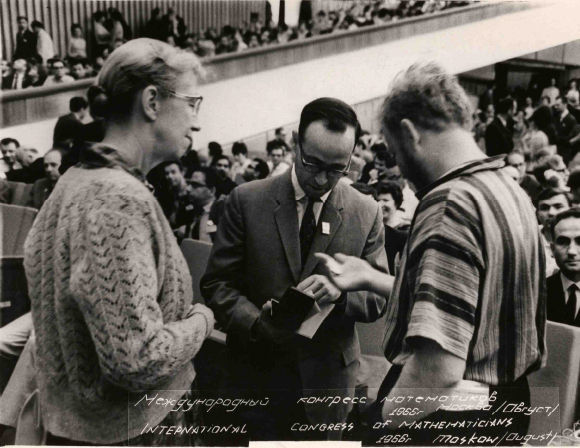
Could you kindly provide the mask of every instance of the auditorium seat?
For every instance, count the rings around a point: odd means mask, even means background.
[[[6,204],[0,204],[0,231],[2,234],[2,244],[0,248],[0,256],[23,256],[24,246],[24,242],[37,214],[37,210],[32,208]]]
[[[33,184],[25,184],[25,183],[0,180],[0,203],[23,206],[30,206],[32,202],[31,199],[31,195]]]
[[[531,392],[531,406],[549,406],[558,404],[555,388],[559,388],[559,400],[560,430],[573,427],[574,423],[578,418],[576,410],[578,401],[578,386],[580,370],[580,328],[547,321],[547,338],[548,359],[546,367],[528,376]],[[545,414],[538,414],[534,413],[531,420],[529,434],[538,434],[547,433],[552,429]]]

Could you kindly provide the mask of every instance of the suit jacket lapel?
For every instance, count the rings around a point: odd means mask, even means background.
[[[280,204],[274,211],[275,218],[282,243],[285,253],[294,281],[298,284],[300,277],[301,266],[300,247],[299,230],[297,208],[294,192],[291,181],[291,171],[289,170],[278,178],[280,179],[276,201]]]
[[[342,182],[339,182],[335,187],[324,205],[319,218],[315,237],[311,249],[301,276],[300,281],[304,280],[311,275],[319,260],[313,254],[320,252],[324,253],[336,233],[342,222],[342,217],[340,212],[343,208],[342,187]],[[322,223],[328,223],[329,227],[329,234],[322,233]]]

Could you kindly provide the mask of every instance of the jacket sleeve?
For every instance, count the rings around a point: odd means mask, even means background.
[[[241,293],[245,263],[246,230],[241,207],[241,201],[239,189],[235,188],[229,196],[225,205],[225,210],[222,215],[208,265],[200,284],[201,293],[209,307],[214,311],[218,322],[223,326],[228,335],[234,335],[241,343],[245,344],[249,340],[251,327],[260,315],[260,310]]]
[[[369,323],[377,320],[386,312],[386,304],[387,298],[372,292],[364,291],[353,292],[348,293],[346,301],[342,304],[343,310],[340,310],[341,305],[338,305],[339,311],[343,311],[345,316],[353,318],[356,321]],[[374,268],[385,273],[389,273],[388,268],[388,263],[385,248],[385,234],[381,209],[377,204],[374,222],[365,244],[361,257],[368,262]]]

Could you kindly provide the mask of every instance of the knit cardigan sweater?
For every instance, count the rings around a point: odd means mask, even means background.
[[[145,426],[158,424],[176,406],[168,405],[181,398],[190,387],[195,375],[191,360],[213,328],[213,313],[203,305],[192,306],[193,293],[188,267],[159,204],[142,182],[124,170],[113,168],[82,169],[74,167],[62,176],[50,197],[40,211],[25,243],[25,265],[37,344],[36,365],[42,417],[45,428],[52,434],[74,440],[104,444],[115,443],[139,435]]]

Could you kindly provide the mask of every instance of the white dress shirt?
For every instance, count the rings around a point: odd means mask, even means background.
[[[298,181],[295,168],[295,164],[292,168],[292,173],[291,177],[297,205],[297,209],[299,225],[300,229],[302,222],[306,209],[308,201],[308,198],[305,193],[302,189]],[[320,197],[320,201],[316,201],[313,207],[313,211],[317,225],[324,203],[328,198],[332,190],[331,190]]]
[[[578,312],[580,308],[580,299],[578,296],[578,291],[580,291],[580,282],[574,282],[569,279],[561,272],[560,274],[566,302],[567,303],[569,299],[569,293],[568,289],[569,289],[571,285],[575,284],[576,285],[578,289],[576,291],[576,317],[578,314]]]

